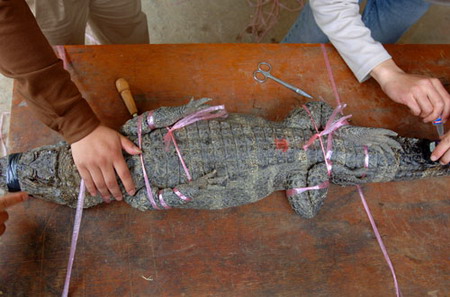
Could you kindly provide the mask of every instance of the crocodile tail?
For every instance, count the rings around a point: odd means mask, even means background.
[[[396,139],[402,145],[403,151],[399,155],[397,170],[395,174],[394,180],[408,180],[425,178],[429,177],[446,176],[450,176],[450,165],[442,165],[438,162],[431,161],[430,157],[435,145],[435,142],[431,140],[400,137]]]

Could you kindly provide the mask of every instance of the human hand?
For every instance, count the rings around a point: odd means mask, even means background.
[[[450,162],[450,131],[449,131],[441,138],[440,143],[436,147],[433,152],[431,156],[431,161],[435,161],[439,159],[439,162],[443,165],[449,164]]]
[[[4,224],[8,219],[9,217],[7,211],[6,213],[6,209],[12,206],[24,201],[28,199],[28,194],[24,192],[17,192],[15,193],[9,193],[4,196],[0,197],[0,236],[5,232],[6,228],[5,224]]]
[[[109,203],[111,194],[118,200],[122,200],[123,197],[117,182],[115,173],[117,173],[129,195],[135,195],[135,186],[128,168],[122,154],[122,149],[132,155],[140,154],[141,152],[137,146],[124,136],[113,130],[104,126],[98,126],[95,130],[85,137],[71,145],[73,158],[80,174],[85,182],[87,189],[92,196],[96,195],[98,190],[102,196],[104,201]]]
[[[450,96],[438,79],[415,75],[406,73],[396,65],[392,59],[390,59],[380,64],[373,69],[371,73],[372,77],[377,80],[384,92],[395,102],[408,106],[412,114],[416,116],[420,116],[424,122],[430,122],[436,120],[439,116],[445,122],[448,118],[450,114]]]

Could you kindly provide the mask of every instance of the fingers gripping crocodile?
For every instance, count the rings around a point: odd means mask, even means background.
[[[275,191],[316,186],[328,180],[332,183],[344,186],[376,182],[416,179],[434,176],[450,175],[449,167],[430,161],[429,140],[398,137],[392,130],[358,127],[347,125],[334,132],[331,176],[328,175],[319,141],[315,141],[305,152],[303,145],[316,133],[310,117],[322,129],[333,111],[331,107],[321,102],[307,103],[311,116],[302,108],[294,109],[283,122],[273,122],[254,116],[242,114],[231,114],[225,119],[217,119],[197,122],[174,132],[177,143],[192,177],[192,182],[188,181],[173,145],[166,151],[163,139],[168,127],[189,114],[208,107],[205,103],[211,99],[202,98],[177,107],[162,107],[153,111],[153,128],[146,123],[142,127],[142,141],[143,157],[156,202],[161,207],[160,195],[167,205],[175,208],[220,209],[251,203],[260,200]],[[58,203],[75,207],[80,179],[72,158],[69,144],[63,143],[43,147],[9,157],[15,159],[17,179],[21,189],[36,197]],[[141,210],[149,210],[153,208],[147,197],[139,156],[126,155],[125,158],[136,185],[137,193],[133,196],[128,195],[121,184],[125,202]],[[295,193],[287,198],[296,213],[308,218],[316,216],[328,193],[325,189]],[[121,128],[121,132],[134,142],[138,141],[137,117],[130,120]],[[6,175],[8,160],[4,158],[0,161],[2,173],[0,186],[6,187]],[[90,207],[103,202],[102,198],[86,195],[85,207]],[[365,165],[364,145],[368,147],[369,165]],[[183,200],[173,191],[174,187],[190,200]]]

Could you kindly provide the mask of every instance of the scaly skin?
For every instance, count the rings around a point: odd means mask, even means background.
[[[249,115],[231,114],[228,118],[197,122],[174,132],[178,145],[192,176],[192,182],[188,181],[173,145],[166,152],[163,138],[167,131],[166,126],[172,125],[183,117],[206,107],[207,99],[200,99],[179,107],[163,107],[155,110],[153,116],[156,129],[151,131],[147,125],[143,125],[143,148],[145,165],[158,206],[162,208],[157,194],[161,194],[165,202],[172,207],[204,209],[217,209],[237,206],[257,201],[278,190],[314,186],[328,180],[324,159],[318,139],[305,151],[303,146],[315,132],[309,116],[303,108],[295,109],[285,121],[278,123]],[[352,185],[373,182],[381,182],[438,176],[450,174],[449,166],[443,166],[430,161],[429,141],[397,137],[394,132],[383,129],[344,126],[334,133],[331,182],[340,185]],[[80,179],[71,156],[70,146],[63,142],[58,144],[39,148],[20,154],[17,171],[21,188],[35,197],[75,207]],[[125,202],[141,210],[153,209],[147,198],[139,156],[124,155],[136,185],[137,193],[130,197],[121,186]],[[305,217],[313,217],[318,211],[326,196],[327,188],[289,196],[289,201],[296,212]],[[315,121],[323,128],[332,111],[328,105],[316,102],[307,104]],[[128,121],[120,131],[137,144],[137,118]],[[85,208],[102,203],[100,196],[94,197],[86,195]],[[365,169],[364,158],[364,145],[369,149],[369,167]],[[185,201],[174,194],[173,187],[193,200]],[[2,172],[6,172],[7,160],[1,159]],[[1,187],[5,187],[5,179],[2,173]]]

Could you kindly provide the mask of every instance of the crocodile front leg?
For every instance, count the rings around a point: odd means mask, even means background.
[[[331,106],[324,102],[309,102],[305,104],[306,109],[303,107],[292,110],[288,117],[284,120],[284,124],[288,127],[311,130],[314,134],[316,131],[313,122],[314,122],[319,130],[321,130],[325,127],[327,122],[330,118],[334,110]],[[335,120],[339,120],[342,116],[340,113],[336,115]]]
[[[197,100],[191,99],[189,103],[185,105],[172,107],[161,107],[153,111],[149,111],[145,112],[141,115],[144,119],[142,127],[142,134],[145,134],[149,132],[153,129],[162,128],[168,127],[174,124],[181,119],[193,113],[206,108],[210,106],[204,103],[211,101],[213,99],[207,98],[202,98]],[[124,124],[120,130],[121,133],[126,136],[137,136],[138,132],[138,124],[139,116],[129,120]],[[147,119],[151,112],[152,113],[153,127],[149,126],[147,123]]]

